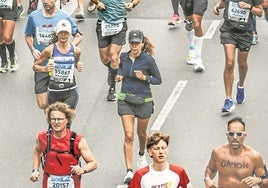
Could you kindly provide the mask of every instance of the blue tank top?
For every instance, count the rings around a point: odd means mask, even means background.
[[[61,53],[57,48],[56,44],[54,44],[53,47],[53,52],[52,56],[54,60],[55,66],[55,68],[53,74],[50,78],[48,90],[51,91],[64,91],[76,88],[76,83],[74,73],[75,64],[76,60],[73,45],[71,44],[70,50],[65,54]]]

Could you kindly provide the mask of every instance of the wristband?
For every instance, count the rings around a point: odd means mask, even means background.
[[[248,9],[251,11],[253,7],[251,4],[251,7]]]
[[[89,172],[84,168],[83,167],[83,173],[85,174]]]
[[[39,169],[33,169],[32,172],[33,174],[35,171],[39,172]]]
[[[259,180],[258,185],[262,184],[263,179],[261,178],[259,178]]]
[[[34,46],[31,50],[31,53],[35,50]]]
[[[208,176],[207,175],[204,179],[204,183],[205,182],[210,179],[212,179]]]

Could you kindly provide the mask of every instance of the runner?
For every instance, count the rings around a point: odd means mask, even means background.
[[[97,5],[98,13],[98,20],[96,26],[96,30],[98,42],[99,52],[101,61],[108,69],[108,77],[107,81],[109,86],[108,94],[106,99],[109,101],[116,101],[116,87],[115,78],[119,64],[119,55],[121,50],[123,46],[126,42],[126,32],[128,27],[127,24],[127,11],[131,11],[139,2],[139,0],[134,0],[130,2],[125,3],[125,0],[104,0],[100,1],[94,0],[90,0]]]
[[[187,64],[192,65],[194,65],[194,70],[197,72],[202,72],[205,70],[205,66],[204,66],[202,57],[203,35],[202,22],[203,16],[206,10],[208,5],[208,1],[206,0],[181,0],[181,6],[183,10],[186,19],[185,21],[186,25],[187,35],[189,42],[189,51],[187,59]]]
[[[1,62],[0,73],[6,73],[9,69],[8,61],[7,56],[7,50],[9,53],[10,65],[10,69],[12,72],[17,71],[19,66],[16,53],[15,52],[15,41],[13,37],[14,32],[15,28],[15,24],[18,17],[17,0],[12,0],[8,1],[1,1],[0,4],[0,52]]]
[[[33,154],[33,169],[30,178],[32,182],[38,181],[40,174],[39,169],[42,162],[43,172],[44,170],[43,177],[42,188],[62,187],[69,188],[81,188],[81,175],[94,171],[98,165],[85,139],[81,135],[74,132],[67,128],[68,124],[71,124],[74,117],[74,111],[69,108],[67,104],[59,102],[55,103],[50,105],[46,110],[46,115],[47,121],[50,125],[51,129],[38,133],[36,140],[36,143]],[[81,168],[79,161],[80,156],[84,159],[85,165]]]
[[[74,38],[72,44],[76,46],[80,43],[82,39],[82,35],[77,28],[76,25],[70,15],[61,10],[56,7],[56,0],[52,0],[48,1],[46,0],[42,0],[43,8],[37,10],[33,12],[29,15],[25,29],[25,39],[28,46],[34,59],[35,60],[39,58],[42,51],[49,45],[57,24],[61,19],[67,19],[71,23],[72,29],[72,34]],[[47,91],[49,81],[49,77],[48,73],[37,72],[39,73],[35,73],[35,92],[38,105],[40,109],[44,109],[48,106],[48,102]],[[47,62],[46,60],[41,66],[46,66]]]

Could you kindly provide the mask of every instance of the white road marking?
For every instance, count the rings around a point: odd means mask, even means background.
[[[219,26],[219,25],[221,21],[222,20],[213,20],[204,36],[202,37],[205,39],[212,39],[212,38],[216,31],[218,26]]]
[[[165,104],[151,128],[151,130],[160,130],[162,126],[170,112],[176,102],[181,94],[184,88],[188,82],[189,81],[178,81],[175,87],[169,97]]]
[[[127,188],[129,186],[127,185],[119,185],[115,188]]]

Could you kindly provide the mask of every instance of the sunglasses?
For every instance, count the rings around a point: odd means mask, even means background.
[[[236,131],[238,132],[234,131],[228,131],[227,134],[228,136],[232,137],[236,134],[237,137],[242,137],[245,132],[241,131]]]

